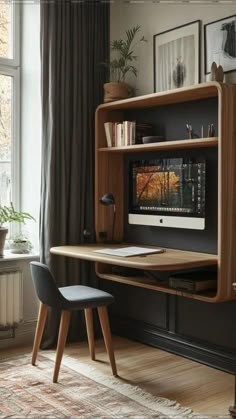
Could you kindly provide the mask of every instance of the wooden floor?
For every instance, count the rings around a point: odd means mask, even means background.
[[[229,406],[233,403],[234,393],[234,377],[230,375],[183,358],[148,346],[122,338],[117,337],[113,337],[114,346],[119,376],[126,382],[136,385],[155,395],[178,401],[181,405],[190,407],[198,413],[203,413],[215,416],[227,415]],[[96,357],[98,362],[91,361],[89,357],[88,344],[85,342],[67,345],[65,351],[69,355],[94,366],[106,374],[110,374],[111,372],[104,346],[103,340],[96,341]],[[29,352],[29,347],[25,351]]]

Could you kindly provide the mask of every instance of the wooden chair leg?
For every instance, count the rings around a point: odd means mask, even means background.
[[[53,383],[56,383],[58,379],[59,372],[62,358],[65,345],[67,337],[69,325],[70,321],[71,313],[70,311],[63,310],[61,314],[60,327],[59,331],[57,347],[55,363],[53,379]]]
[[[48,307],[47,305],[40,302],[38,317],[35,334],[33,347],[32,356],[32,362],[31,360],[32,365],[35,365],[39,348],[41,342],[44,329],[47,316]]]
[[[92,360],[95,360],[95,352],[94,335],[93,316],[93,312],[92,308],[86,308],[85,310],[84,308],[86,324],[87,332],[89,347],[90,355]]]
[[[106,306],[101,306],[103,307],[98,307],[98,312],[101,326],[105,344],[107,352],[109,357],[113,375],[117,377],[117,372],[115,359],[114,354],[110,329],[109,320]]]

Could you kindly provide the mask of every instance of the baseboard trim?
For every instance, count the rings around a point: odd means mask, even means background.
[[[236,374],[236,357],[233,353],[224,351],[223,349],[197,342],[169,332],[165,330],[161,330],[149,324],[135,320],[116,317],[112,316],[111,320],[112,332],[120,336],[135,340],[184,357],[231,374]]]

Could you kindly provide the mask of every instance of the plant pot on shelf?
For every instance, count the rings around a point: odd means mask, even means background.
[[[125,99],[129,98],[133,96],[133,88],[128,84],[124,82],[110,82],[104,84],[104,103],[110,102],[113,101]]]
[[[6,236],[8,232],[8,229],[4,227],[0,227],[0,257],[3,257],[4,253],[4,248],[5,244]]]

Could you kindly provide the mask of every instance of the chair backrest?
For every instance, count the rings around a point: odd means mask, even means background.
[[[40,301],[45,304],[52,307],[56,307],[60,308],[65,302],[65,299],[59,291],[53,276],[47,266],[39,262],[30,262],[30,266],[32,279],[36,293]]]

